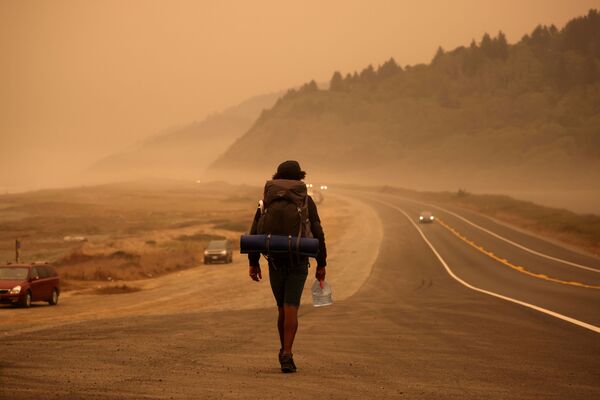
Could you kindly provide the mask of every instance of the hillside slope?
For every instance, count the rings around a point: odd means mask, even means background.
[[[272,93],[249,99],[238,105],[216,114],[209,116],[201,122],[196,122],[159,135],[141,143],[136,147],[107,157],[94,164],[88,171],[89,175],[99,180],[128,179],[135,179],[149,177],[189,179],[197,178],[206,167],[228,148],[235,140],[246,132],[257,118],[262,110],[270,108],[282,93]]]
[[[334,72],[329,90],[320,90],[313,81],[298,90],[291,90],[268,111],[211,166],[210,170],[215,176],[248,173],[269,174],[282,159],[299,159],[309,172],[316,171],[324,178],[351,181],[366,179],[372,182],[393,182],[423,188],[454,188],[462,186],[484,190],[510,188],[581,187],[600,177],[600,14],[592,9],[588,15],[572,20],[563,28],[540,26],[511,46],[501,32],[495,38],[485,34],[480,42],[446,52],[440,48],[430,64],[400,67],[391,59],[375,70],[371,65],[359,73],[343,75]]]

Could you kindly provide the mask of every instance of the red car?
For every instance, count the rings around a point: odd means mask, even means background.
[[[47,302],[51,305],[57,305],[60,292],[60,280],[53,266],[46,264],[8,264],[10,265],[0,266],[0,303],[16,305],[23,307],[30,307],[32,301],[42,301]]]

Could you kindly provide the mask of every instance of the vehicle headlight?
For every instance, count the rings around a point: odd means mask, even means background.
[[[222,255],[226,255],[227,253],[227,251],[225,250],[223,250],[219,253]]]
[[[419,219],[422,220],[423,220],[423,216],[419,216]]]
[[[22,288],[20,287],[22,286],[16,286],[12,288],[9,293],[12,294],[18,294],[20,293]]]
[[[430,220],[434,220],[434,216],[432,216],[431,215]]]

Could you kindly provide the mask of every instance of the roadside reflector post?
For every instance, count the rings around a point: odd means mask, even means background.
[[[18,264],[20,261],[20,251],[21,245],[20,240],[16,239],[15,242],[15,262]]]

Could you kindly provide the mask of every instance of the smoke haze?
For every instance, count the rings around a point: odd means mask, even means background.
[[[275,1],[240,2],[152,1],[56,1],[4,2],[0,4],[0,49],[3,61],[0,65],[1,92],[0,101],[0,189],[13,190],[80,183],[79,172],[103,157],[122,150],[169,127],[185,125],[259,94],[281,90],[313,80],[327,82],[335,70],[350,72],[371,64],[378,65],[393,56],[400,65],[429,62],[439,45],[447,49],[465,44],[487,32],[494,34],[502,29],[511,44],[538,24],[562,25],[571,18],[599,5],[599,1],[463,1],[450,2],[342,1],[292,3]]]

